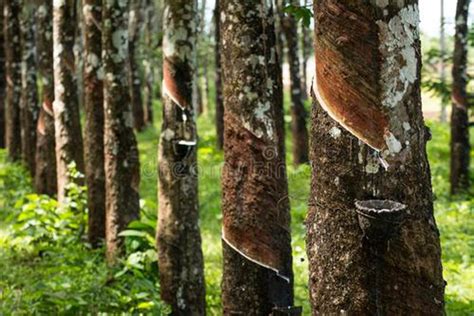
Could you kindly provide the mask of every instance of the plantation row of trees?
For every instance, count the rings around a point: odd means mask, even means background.
[[[285,160],[282,64],[286,52],[290,75],[291,123],[294,163],[312,163],[312,179],[307,224],[307,250],[310,271],[309,288],[313,314],[443,314],[444,292],[439,234],[433,214],[433,200],[426,144],[431,136],[423,121],[420,87],[421,63],[418,1],[343,1],[319,0],[314,2],[316,68],[310,93],[313,100],[310,131],[306,127],[307,114],[303,102],[306,92],[306,62],[308,45],[301,45],[302,55],[298,50],[300,39],[307,43],[308,34],[298,34],[298,16],[307,19],[308,9],[298,1],[216,0],[214,15],[216,46],[216,120],[217,146],[224,149],[225,162],[222,178],[222,215],[223,262],[222,297],[224,314],[264,315],[302,313],[294,306],[289,194]],[[3,137],[11,161],[22,160],[31,172],[37,192],[57,196],[60,205],[67,203],[67,190],[73,179],[67,170],[74,164],[85,173],[88,190],[89,242],[96,248],[105,240],[108,263],[114,265],[125,247],[120,232],[140,215],[139,194],[140,172],[139,155],[134,130],[140,131],[152,122],[152,100],[155,83],[154,68],[161,69],[163,119],[159,143],[157,244],[161,297],[171,306],[174,315],[205,315],[205,283],[199,219],[197,159],[198,131],[195,116],[200,112],[198,44],[205,20],[195,0],[134,1],[120,0],[83,0],[79,12],[75,1],[69,0],[2,0],[3,22],[0,89]],[[466,59],[468,0],[459,0],[453,75],[452,143],[451,180],[454,194],[469,187],[469,152]],[[143,69],[139,64],[139,41],[150,51]],[[85,128],[81,129],[80,100],[83,104]],[[151,57],[159,45],[162,63]],[[163,22],[161,31],[152,27]]]

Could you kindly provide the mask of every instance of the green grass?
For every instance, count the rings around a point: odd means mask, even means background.
[[[80,244],[68,244],[61,246],[53,246],[45,253],[40,254],[22,244],[25,240],[13,237],[12,224],[16,200],[31,192],[30,181],[22,167],[5,162],[5,153],[0,151],[0,253],[0,314],[28,314],[34,311],[41,313],[90,313],[98,310],[136,312],[142,296],[147,296],[148,301],[156,299],[158,291],[153,280],[148,280],[146,275],[132,274],[120,282],[111,282],[111,276],[117,271],[112,271],[105,266],[101,250],[93,251]],[[448,172],[449,156],[449,140],[448,127],[431,123],[433,138],[428,147],[433,176],[433,185],[436,196],[435,213],[442,239],[444,276],[447,281],[446,298],[448,315],[472,315],[474,311],[474,235],[474,195],[468,195],[451,198],[449,194]],[[202,230],[208,310],[208,315],[221,315],[220,288],[222,265],[220,230],[221,221],[220,188],[220,176],[223,163],[223,153],[215,150],[213,112],[198,119],[200,141],[199,158],[200,225]],[[306,215],[310,178],[309,166],[293,167],[291,163],[291,141],[287,140],[288,170],[291,202],[296,305],[303,306],[305,316],[310,314],[307,283],[308,274],[304,240],[305,236],[304,220]],[[138,135],[141,164],[141,196],[148,210],[156,210],[157,184],[156,174],[157,162],[157,145],[160,120],[158,116],[155,126]],[[159,307],[159,302],[154,301],[155,306]]]

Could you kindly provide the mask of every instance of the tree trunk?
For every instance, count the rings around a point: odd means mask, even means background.
[[[290,219],[284,145],[281,70],[277,53],[272,7],[263,6],[260,0],[247,1],[223,0],[221,4],[221,35],[222,55],[224,78],[224,103],[225,107],[224,124],[225,140],[224,144],[225,162],[222,181],[223,201],[223,254],[224,266],[222,286],[222,300],[225,315],[269,315],[273,308],[285,308],[293,305],[293,282],[291,248]]]
[[[302,69],[301,74],[302,78],[301,82],[302,86],[302,96],[304,100],[308,100],[308,80],[307,67],[307,63],[310,53],[312,44],[312,40],[311,33],[309,30],[309,28],[302,24],[301,26],[302,32],[301,46],[302,48]],[[310,5],[310,1],[306,0],[303,0],[304,7],[308,7]]]
[[[131,102],[133,114],[134,128],[138,131],[142,131],[145,126],[143,105],[141,92],[142,86],[142,82],[139,65],[140,61],[139,45],[143,22],[142,1],[140,0],[135,0],[130,3],[129,22],[129,65],[130,69],[129,74]]]
[[[204,86],[200,88],[202,101],[202,113],[207,115],[209,108],[209,91],[208,68],[208,48],[209,48],[207,39],[206,26],[206,6],[207,0],[201,0],[201,5],[199,17],[200,18],[199,22],[200,26],[198,36],[198,43],[202,43],[201,49],[202,49],[201,53],[199,57],[199,61],[196,72],[199,77],[199,69],[202,68],[202,73],[197,83]],[[199,48],[197,51],[199,52]]]
[[[4,20],[3,16],[4,8],[4,0],[0,0],[0,60],[0,148],[5,148],[5,100],[6,86],[5,63],[5,52],[4,47],[5,49],[4,26]]]
[[[38,71],[42,88],[40,97],[42,103],[39,114],[37,126],[36,162],[35,181],[35,189],[40,194],[46,194],[53,196],[57,191],[56,161],[55,150],[55,133],[53,109],[54,91],[53,66],[53,42],[52,35],[53,29],[52,25],[53,17],[51,0],[41,0],[38,5],[36,13],[37,25],[37,39]]]
[[[21,64],[22,60],[21,47],[21,40],[20,17],[22,5],[20,0],[5,0],[4,7],[5,64],[6,80],[7,84],[6,89],[6,101],[5,105],[6,113],[5,139],[8,155],[11,160],[15,161],[21,159],[21,127],[20,118],[21,80]]]
[[[153,97],[154,73],[153,69],[154,63],[154,50],[155,46],[154,37],[154,23],[156,23],[155,16],[155,4],[153,0],[145,0],[145,45],[146,57],[144,71],[145,75],[144,98],[144,118],[145,124],[149,125],[153,125]]]
[[[36,26],[35,24],[33,6],[26,4],[23,9],[22,28],[22,80],[21,113],[20,112],[21,121],[22,158],[30,173],[34,178],[35,172],[36,131],[39,108],[38,103],[37,78],[36,52],[35,41]]]
[[[311,160],[313,165],[310,206],[307,221],[307,249],[310,271],[310,293],[313,315],[345,314],[352,315],[442,315],[444,311],[444,282],[442,276],[439,235],[433,214],[433,199],[426,145],[430,135],[424,125],[421,107],[420,82],[421,59],[418,26],[419,16],[417,0],[383,2],[319,0],[315,2],[316,22],[316,79],[313,88],[317,100],[313,105],[311,139]]]
[[[216,0],[215,3],[214,17],[215,29],[215,72],[216,76],[215,81],[215,113],[216,135],[216,143],[219,150],[223,150],[224,138],[224,111],[222,89],[222,75],[221,58],[220,27],[220,15],[221,9],[220,4],[220,0]]]
[[[295,165],[303,164],[308,162],[308,133],[306,125],[307,112],[304,106],[301,86],[300,68],[298,44],[298,27],[295,18],[291,15],[287,14],[281,18],[281,25],[287,47],[289,69],[291,82],[290,86],[291,104],[290,108],[292,119],[291,125],[292,133],[292,145],[293,161]],[[278,0],[281,4],[280,8],[281,12],[287,4],[298,5],[298,2],[294,0]]]
[[[164,0],[163,47],[164,60],[163,65],[163,121],[159,147],[159,193],[158,226],[157,239],[161,294],[163,300],[171,305],[173,315],[205,315],[205,286],[203,268],[203,259],[199,226],[197,160],[197,134],[193,104],[193,89],[195,77],[194,61],[195,55],[197,13],[196,2],[192,0]],[[186,34],[186,37],[178,37],[177,34]]]
[[[445,63],[446,53],[446,47],[445,24],[444,1],[444,0],[440,1],[441,12],[440,17],[441,15],[440,22],[440,79],[442,84],[446,84],[446,67]],[[444,100],[444,98],[441,98],[440,121],[442,123],[446,123],[447,119],[447,105]]]
[[[469,104],[467,92],[468,77],[467,72],[467,67],[468,49],[467,45],[468,37],[468,16],[470,0],[458,0],[456,15],[456,22],[455,45],[453,57],[453,66],[452,73],[453,77],[452,96],[451,131],[451,167],[450,169],[451,193],[454,194],[467,190],[470,184],[469,177],[470,152],[469,129],[469,117],[468,112]]]
[[[103,7],[103,59],[105,76],[104,81],[104,136],[106,188],[106,231],[107,257],[110,264],[114,264],[123,247],[123,239],[117,235],[127,227],[129,223],[139,217],[139,184],[140,180],[139,155],[133,128],[133,120],[129,89],[127,69],[128,62],[128,18],[129,2],[125,0],[121,1],[105,0]]]
[[[89,212],[88,225],[88,237],[89,241],[94,247],[99,245],[100,241],[105,238],[105,181],[104,158],[104,118],[103,95],[103,78],[104,74],[102,66],[102,51],[101,38],[102,34],[101,30],[102,20],[102,0],[84,0],[83,14],[84,20],[83,24],[84,28],[84,46],[85,50],[84,59],[85,63],[83,79],[84,83],[85,131],[84,138],[86,182],[88,189],[88,208]]]
[[[79,171],[83,172],[84,166],[82,136],[80,122],[78,103],[76,82],[74,78],[75,70],[75,60],[73,51],[75,34],[75,16],[75,0],[60,0],[58,1],[53,1],[53,43],[54,65],[54,97],[53,107],[55,126],[56,154],[58,197],[59,203],[64,203],[67,193],[67,186],[72,180],[69,176],[68,167],[71,163],[75,163]]]

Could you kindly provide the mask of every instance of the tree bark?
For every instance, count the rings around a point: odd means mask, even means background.
[[[304,106],[303,100],[300,70],[298,42],[298,27],[295,18],[288,14],[281,17],[281,25],[287,47],[287,52],[290,76],[290,85],[291,105],[290,110],[292,118],[291,126],[292,132],[292,147],[293,161],[296,166],[308,162],[308,133],[306,125],[307,112]],[[282,11],[287,4],[298,5],[298,2],[294,0],[289,1],[285,0],[278,0],[280,4],[280,10]]]
[[[67,186],[72,180],[69,176],[68,167],[71,163],[75,163],[79,171],[83,172],[84,168],[83,147],[79,113],[76,82],[74,78],[75,70],[75,60],[73,51],[75,34],[75,23],[71,23],[75,18],[75,0],[59,0],[53,2],[53,41],[54,71],[54,98],[53,107],[55,127],[56,153],[58,202],[63,204],[67,195]]]
[[[440,6],[441,12],[440,17],[440,80],[442,84],[446,84],[446,67],[445,63],[446,53],[446,45],[445,24],[444,1],[445,0],[440,0]],[[447,105],[444,99],[445,98],[441,98],[440,121],[442,123],[447,123]]]
[[[104,82],[104,137],[106,188],[106,229],[107,259],[110,264],[114,264],[123,249],[123,239],[117,235],[132,221],[139,217],[139,184],[140,180],[139,155],[133,128],[133,120],[129,89],[127,69],[128,59],[128,15],[129,1],[104,0],[103,5],[103,44]]]
[[[56,161],[55,150],[55,133],[53,109],[54,91],[53,64],[53,42],[52,35],[53,29],[52,25],[53,17],[51,0],[41,0],[38,4],[36,14],[37,26],[38,30],[37,37],[38,71],[42,88],[40,98],[42,103],[40,109],[37,126],[37,138],[35,160],[36,160],[35,183],[35,189],[40,194],[46,194],[53,196],[57,191]]]
[[[197,161],[197,134],[193,101],[193,89],[196,71],[194,67],[197,32],[197,9],[195,0],[164,0],[163,40],[163,121],[159,147],[159,199],[157,242],[161,292],[162,299],[171,306],[173,315],[205,315],[205,286],[203,268],[203,259],[199,223]],[[179,38],[177,34],[187,34]]]
[[[5,48],[4,25],[4,20],[3,16],[4,8],[4,0],[0,0],[0,17],[1,15],[0,22],[0,148],[5,148],[5,101],[6,85],[5,64]]]
[[[315,4],[316,30],[315,56],[317,60],[314,92],[316,99],[313,105],[311,139],[311,161],[313,166],[309,213],[307,219],[307,249],[310,271],[310,293],[313,315],[343,314],[352,315],[444,315],[444,282],[442,276],[439,235],[433,214],[433,199],[426,145],[430,135],[424,125],[421,107],[420,82],[421,53],[418,29],[418,1],[351,1],[317,0]]]
[[[34,17],[33,5],[25,4],[22,17],[22,92],[20,105],[21,109],[20,117],[21,119],[22,158],[23,162],[27,167],[32,177],[35,175],[35,162],[36,140],[36,129],[39,110],[38,103],[37,78],[36,49],[35,41],[36,27]]]
[[[5,47],[5,55],[6,91],[5,116],[6,120],[5,133],[5,140],[9,159],[16,161],[21,159],[21,130],[20,115],[21,83],[21,64],[22,60],[21,47],[21,38],[20,17],[22,5],[21,0],[5,0],[4,7],[4,25]]]
[[[84,28],[84,61],[85,61],[83,78],[84,82],[85,131],[84,135],[85,163],[86,181],[88,189],[88,208],[89,212],[88,223],[88,238],[90,243],[95,247],[105,238],[105,181],[104,158],[104,123],[103,90],[103,80],[104,74],[102,64],[102,49],[101,40],[102,32],[101,28],[102,22],[102,0],[84,0],[83,14],[84,20],[83,24]]]
[[[143,15],[142,0],[136,0],[131,2],[129,16],[129,65],[130,69],[129,73],[130,79],[130,92],[134,123],[134,128],[138,131],[142,131],[145,126],[143,103],[141,93],[142,85],[142,81],[139,64],[141,59],[140,58],[139,46],[140,36],[143,30]]]
[[[453,67],[452,72],[453,78],[452,95],[451,130],[451,160],[450,171],[451,193],[454,194],[459,193],[468,189],[470,184],[469,177],[470,151],[469,128],[469,117],[468,113],[469,105],[467,90],[468,79],[467,70],[468,48],[467,44],[468,40],[468,17],[470,0],[458,0],[456,15],[456,22],[455,45],[453,56]]]
[[[281,70],[276,47],[272,8],[257,0],[249,1],[225,0],[221,3],[221,38],[224,79],[224,103],[225,107],[224,124],[225,139],[224,143],[225,163],[222,180],[223,202],[223,252],[224,266],[222,286],[222,296],[224,315],[269,315],[273,308],[293,306],[293,282],[291,248],[290,219],[284,145]]]
[[[302,95],[303,99],[306,100],[308,99],[308,85],[307,62],[309,57],[312,45],[312,37],[308,27],[302,24],[301,26],[302,32],[301,44],[302,50],[302,69],[301,73]],[[310,1],[306,0],[302,0],[305,7],[310,6]]]
[[[215,29],[215,72],[216,76],[215,81],[215,113],[216,135],[216,143],[219,150],[223,150],[224,138],[224,110],[222,90],[222,75],[221,54],[220,31],[220,19],[221,21],[220,15],[221,11],[220,0],[216,0],[215,3],[214,17]]]
[[[144,118],[145,124],[149,125],[153,125],[153,95],[154,91],[153,87],[154,83],[154,73],[152,65],[154,66],[154,50],[155,46],[154,35],[154,23],[156,23],[155,14],[155,4],[153,0],[145,0],[145,47],[146,55],[144,71],[145,75],[144,98]]]

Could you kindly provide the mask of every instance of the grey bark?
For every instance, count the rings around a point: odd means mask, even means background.
[[[106,233],[107,255],[108,262],[112,265],[116,263],[118,256],[123,252],[123,238],[117,235],[132,221],[139,217],[139,187],[140,179],[139,154],[133,128],[133,119],[130,101],[129,85],[127,69],[128,62],[128,19],[129,1],[105,0],[103,4],[103,32],[102,41],[104,72],[104,137],[106,192]]]

